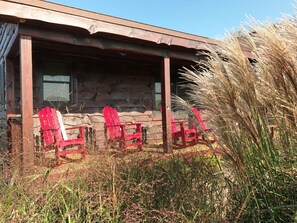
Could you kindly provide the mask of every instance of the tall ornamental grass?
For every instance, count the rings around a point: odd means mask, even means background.
[[[297,81],[297,35],[296,17],[288,17],[275,24],[271,23],[259,24],[255,22],[251,22],[248,28],[240,30],[240,34],[230,34],[223,39],[218,50],[210,50],[199,55],[206,59],[197,62],[197,68],[185,69],[180,73],[187,82],[185,87],[191,103],[202,108],[213,130],[224,153],[225,163],[223,167],[225,174],[231,181],[228,200],[232,210],[229,215],[230,221],[251,222],[291,222],[296,221],[297,199]],[[247,55],[242,52],[243,48],[252,50],[252,56],[249,60]]]

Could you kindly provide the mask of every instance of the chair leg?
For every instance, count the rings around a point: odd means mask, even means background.
[[[119,143],[120,151],[123,152],[126,148],[127,147],[126,143],[124,139],[121,139]]]
[[[186,143],[186,138],[184,134],[182,137],[182,142],[183,148],[185,148],[187,144]]]
[[[56,161],[56,166],[57,166],[61,165],[60,154],[60,152],[58,148],[55,149]]]
[[[140,151],[143,151],[142,145],[141,141],[140,143],[137,147],[139,152]]]
[[[86,149],[84,145],[84,151],[83,149],[82,155],[83,159],[86,159]]]

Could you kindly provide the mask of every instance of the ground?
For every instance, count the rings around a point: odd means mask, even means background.
[[[86,170],[100,163],[101,163],[103,169],[106,162],[115,161],[115,162],[119,159],[123,159],[126,161],[138,159],[166,159],[172,157],[182,157],[185,159],[190,159],[197,155],[202,154],[212,154],[211,150],[205,145],[197,145],[181,149],[175,149],[172,154],[164,154],[163,151],[162,144],[153,144],[155,145],[145,144],[143,151],[139,152],[135,149],[131,149],[126,153],[123,154],[116,150],[110,150],[106,151],[102,150],[100,152],[96,151],[91,151],[87,154],[86,159],[81,159],[81,154],[75,154],[67,155],[67,159],[62,159],[62,164],[59,166],[55,166],[55,160],[54,153],[48,153],[43,161],[44,162],[36,162],[34,169],[33,175],[37,178],[46,176],[52,180],[55,181],[65,180],[74,176],[81,172]]]

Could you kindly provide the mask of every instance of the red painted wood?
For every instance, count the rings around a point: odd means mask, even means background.
[[[141,123],[127,124],[122,124],[118,115],[118,113],[116,110],[109,106],[105,106],[102,111],[105,121],[105,134],[107,145],[113,142],[118,142],[120,150],[125,150],[127,147],[132,146],[137,146],[139,150],[142,150],[142,140]],[[135,128],[135,132],[133,133],[127,133],[127,130],[126,132],[128,126],[134,126]]]
[[[197,134],[198,142],[202,144],[209,143],[214,143],[216,142],[216,138],[214,134],[212,134],[213,136],[211,138],[207,137],[206,139],[205,133],[208,134],[212,132],[212,129],[208,128],[202,117],[201,113],[200,112],[197,108],[193,107],[192,106],[192,110],[195,116],[196,120],[193,121],[196,122],[191,125],[196,128]],[[197,129],[196,124],[199,124],[201,128],[202,132]],[[202,135],[201,139],[200,136],[200,135]]]
[[[186,129],[183,122],[176,122],[173,116],[171,114],[172,137],[174,144],[178,144],[177,143],[178,138],[181,138],[182,142],[182,148],[197,144],[197,134],[196,129],[192,128],[188,129]],[[179,128],[178,126],[179,124]]]
[[[209,130],[208,129],[204,121],[203,120],[199,110],[197,108],[193,107],[192,106],[192,110],[195,115],[195,116],[197,119],[203,131]]]
[[[40,130],[41,134],[42,142],[44,149],[49,150],[55,149],[56,155],[56,164],[59,165],[61,164],[60,157],[68,154],[77,153],[81,153],[85,160],[86,154],[85,131],[86,126],[81,126],[70,128],[66,128],[66,130],[75,129],[79,129],[79,134],[77,138],[64,140],[62,134],[55,108],[45,107],[38,112],[41,128]],[[75,147],[78,146],[78,148],[74,149],[68,149]]]

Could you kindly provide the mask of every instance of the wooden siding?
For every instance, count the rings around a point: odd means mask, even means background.
[[[1,13],[4,18],[7,17],[11,19],[15,18],[29,21],[32,20],[38,20],[47,23],[66,26],[70,27],[74,27],[87,30],[91,34],[99,33],[100,34],[111,34],[124,37],[148,41],[158,44],[165,44],[171,46],[176,46],[195,49],[205,49],[206,46],[215,45],[216,41],[208,38],[176,31],[159,27],[153,26],[118,18],[101,14],[81,10],[48,2],[36,0],[30,0],[4,1],[0,0]]]
[[[57,104],[56,106],[63,110],[73,113],[86,113],[101,112],[102,108],[107,105],[114,107],[119,111],[137,111],[142,112],[153,109],[153,87],[155,71],[156,68],[151,66],[138,64],[130,64],[126,62],[116,61],[111,61],[104,63],[87,61],[83,62],[77,59],[72,61],[72,86],[73,102],[71,105],[63,106]],[[34,67],[33,78],[33,90],[34,108],[39,109],[45,105],[42,101],[42,71],[40,62],[36,62]],[[18,84],[16,84],[16,96],[19,97],[19,91]],[[69,62],[71,59],[64,59],[64,60]],[[59,62],[63,62],[62,58]]]
[[[103,62],[99,61],[85,60],[81,58],[63,58],[55,57],[59,61],[72,62],[73,88],[74,100],[73,104],[67,106],[67,108],[60,105],[53,105],[62,112],[65,125],[67,127],[78,125],[84,125],[94,129],[96,132],[96,141],[97,147],[102,148],[104,145],[104,120],[101,112],[104,106],[109,105],[117,109],[122,122],[129,123],[141,122],[147,131],[147,141],[150,143],[162,141],[162,124],[160,111],[156,117],[153,110],[154,92],[153,93],[155,77],[160,75],[160,64],[142,63],[135,63],[135,61],[124,61],[105,58]],[[38,138],[40,125],[36,113],[39,109],[43,107],[42,100],[42,75],[41,62],[49,58],[39,56],[35,58],[33,74],[33,89],[34,109],[35,113],[34,120],[34,133]],[[20,100],[19,77],[16,73],[15,79],[16,83],[15,88],[16,101]],[[16,103],[17,109],[19,111],[19,103]]]

